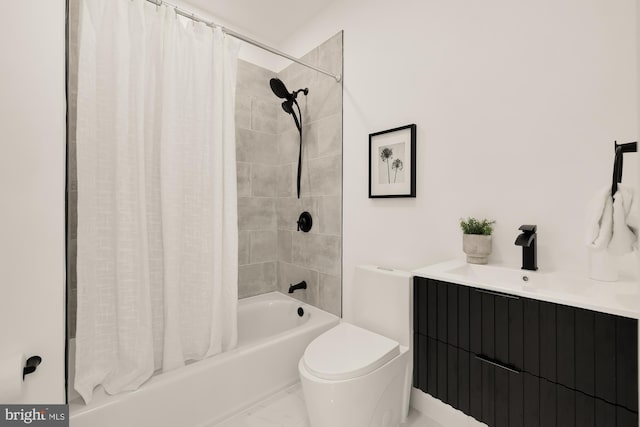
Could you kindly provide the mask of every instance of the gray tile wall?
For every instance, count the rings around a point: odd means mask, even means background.
[[[277,114],[282,111],[278,100],[271,91],[269,81],[276,73],[239,59],[236,92],[236,144],[238,187],[239,269],[238,293],[240,298],[256,295],[276,290],[277,276],[277,254],[278,250],[276,196],[280,171],[278,151],[277,124]]]
[[[329,77],[294,63],[278,74],[290,91],[308,87],[309,93],[306,99],[301,93],[298,98],[303,118],[303,161],[301,185],[301,200],[296,199],[296,183],[299,137],[292,118],[280,110],[277,117],[278,129],[277,141],[279,168],[276,174],[277,258],[277,289],[286,293],[290,284],[306,279],[309,289],[294,292],[293,296],[337,315],[341,315],[342,233],[342,84]],[[343,36],[342,31],[304,56],[303,59],[314,65],[332,72],[342,74],[343,53]],[[296,232],[296,222],[300,213],[305,210],[311,213],[313,220],[312,230],[308,233]]]

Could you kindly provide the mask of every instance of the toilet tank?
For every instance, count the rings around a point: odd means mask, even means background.
[[[352,322],[356,325],[395,340],[401,345],[410,347],[412,338],[412,277],[410,273],[404,271],[374,266],[357,266],[354,277],[353,294],[353,313]]]

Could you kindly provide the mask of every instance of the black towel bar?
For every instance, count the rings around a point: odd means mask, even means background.
[[[618,183],[622,183],[623,159],[623,154],[631,152],[637,152],[637,142],[633,142],[622,144],[617,144],[617,141],[614,141],[615,158],[614,159],[613,175],[611,195],[613,197],[617,191],[618,187]]]
[[[37,367],[39,366],[42,361],[41,357],[36,355],[31,357],[27,359],[26,363],[23,369],[23,381],[25,376],[32,373],[36,371]]]

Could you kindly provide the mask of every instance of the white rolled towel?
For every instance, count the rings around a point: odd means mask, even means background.
[[[638,214],[633,190],[619,185],[618,190],[612,200],[610,187],[603,188],[594,196],[588,208],[587,217],[586,243],[588,247],[597,250],[606,250],[613,255],[623,255],[638,248]]]
[[[605,187],[596,193],[588,206],[586,220],[586,243],[588,247],[597,250],[603,250],[607,248],[611,240],[613,233],[613,201],[611,197],[611,187]]]
[[[608,251],[613,255],[623,255],[632,251],[638,247],[638,217],[635,194],[632,189],[618,185],[618,190],[614,196],[613,207],[613,230],[612,237],[608,246]]]

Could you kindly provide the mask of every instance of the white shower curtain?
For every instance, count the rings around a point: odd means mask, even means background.
[[[76,389],[88,403],[96,386],[101,384],[109,394],[136,389],[158,369],[168,370],[183,366],[186,360],[201,359],[234,347],[237,341],[237,210],[234,105],[238,42],[207,26],[180,19],[172,8],[155,6],[144,0],[82,0],[80,16],[77,116],[78,229],[77,276]]]

